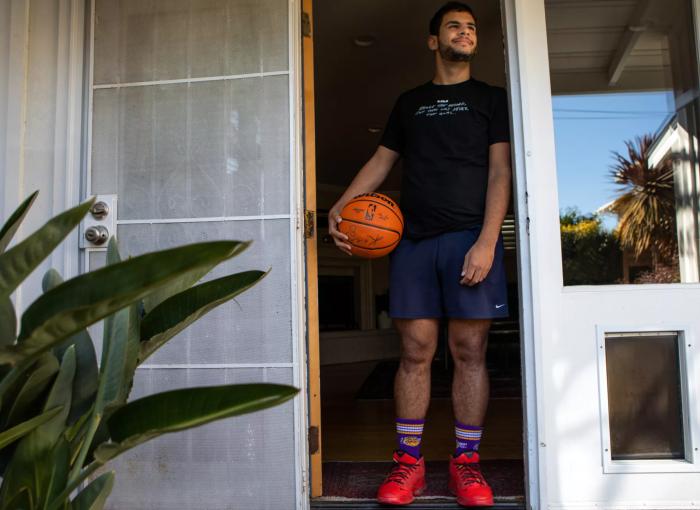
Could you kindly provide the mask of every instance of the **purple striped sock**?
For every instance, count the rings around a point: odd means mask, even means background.
[[[396,430],[398,449],[403,451],[416,458],[420,458],[420,450],[422,438],[422,434],[425,420],[421,419],[408,419],[396,418]]]
[[[478,451],[483,430],[483,427],[463,424],[455,420],[455,429],[456,441],[455,458],[465,452],[474,452]]]

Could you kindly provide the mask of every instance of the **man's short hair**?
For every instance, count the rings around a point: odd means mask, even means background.
[[[450,1],[443,5],[432,17],[429,24],[429,31],[430,35],[439,35],[439,30],[444,16],[450,12],[469,12],[476,21],[476,17],[471,7],[465,3],[454,1]]]

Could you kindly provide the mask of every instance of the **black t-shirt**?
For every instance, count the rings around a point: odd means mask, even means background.
[[[403,161],[403,178],[401,190],[401,206],[406,222],[405,237],[412,239],[426,238],[446,232],[477,226],[483,223],[488,176],[489,145],[510,140],[506,91],[502,88],[494,87],[473,78],[461,83],[449,85],[436,85],[430,82],[406,92],[399,97],[390,116],[380,144],[401,154]]]

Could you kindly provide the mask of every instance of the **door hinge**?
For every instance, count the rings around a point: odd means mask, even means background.
[[[302,33],[303,37],[311,37],[311,22],[309,14],[306,12],[302,12],[302,26],[301,24]]]
[[[319,426],[310,426],[308,430],[309,455],[313,455],[319,451]]]
[[[315,236],[316,228],[316,212],[309,210],[304,210],[304,239],[310,239]]]

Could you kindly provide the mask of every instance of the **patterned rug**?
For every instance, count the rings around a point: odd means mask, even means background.
[[[374,499],[378,487],[388,472],[391,466],[391,462],[323,462],[323,496],[356,499]],[[499,501],[522,501],[524,493],[524,482],[523,463],[519,460],[484,460],[481,464],[484,475],[494,491],[495,498]],[[427,488],[422,497],[451,497],[448,488],[448,461],[427,461],[426,466],[426,478]]]

